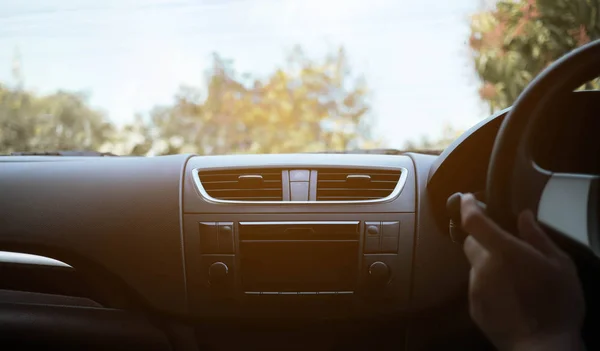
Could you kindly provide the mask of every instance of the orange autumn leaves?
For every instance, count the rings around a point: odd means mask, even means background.
[[[482,82],[479,91],[480,97],[488,104],[491,112],[510,106],[525,87],[535,76],[555,60],[569,51],[590,41],[600,37],[600,24],[599,20],[600,2],[583,0],[501,0],[492,8],[475,14],[471,19],[471,34],[469,40],[476,71]]]
[[[151,114],[152,123],[155,127],[155,139],[161,141],[160,148],[154,147],[155,152],[161,154],[161,150],[207,154],[272,153],[291,153],[371,147],[378,144],[370,136],[368,89],[363,79],[351,75],[345,51],[341,48],[319,60],[308,59],[299,48],[290,54],[284,65],[263,77],[252,77],[238,74],[227,61],[215,55],[212,69],[208,71],[207,88],[193,87],[179,93],[173,105],[155,109]]]

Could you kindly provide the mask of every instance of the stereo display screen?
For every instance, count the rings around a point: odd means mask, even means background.
[[[244,226],[240,224],[240,245],[242,285],[245,292],[327,292],[354,291],[357,280],[359,255],[358,222],[352,222],[340,224],[329,223],[325,224],[313,223],[279,223],[275,225],[250,226],[251,230],[244,230]]]

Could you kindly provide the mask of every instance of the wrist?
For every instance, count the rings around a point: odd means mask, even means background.
[[[508,351],[562,351],[568,350],[571,351],[585,351],[585,348],[579,332],[572,332],[570,333],[564,333],[549,335],[542,335],[520,341],[514,344],[514,347],[510,347]]]

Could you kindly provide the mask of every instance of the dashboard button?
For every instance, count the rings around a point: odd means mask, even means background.
[[[210,281],[212,284],[216,284],[223,283],[229,272],[229,268],[228,267],[225,263],[221,262],[214,262],[209,268],[209,277]]]
[[[308,201],[309,193],[309,182],[292,182],[290,183],[291,195],[291,201]]]
[[[389,282],[390,276],[390,269],[386,263],[378,261],[371,264],[368,271],[371,281],[376,284],[385,284]]]
[[[213,222],[199,222],[200,247],[200,251],[203,253],[217,253],[219,249],[218,240],[218,230],[217,223]]]
[[[398,237],[382,237],[381,248],[381,252],[390,253],[397,253],[398,249]]]
[[[400,226],[400,225],[399,221],[392,221],[388,222],[382,222],[382,229],[383,233],[382,233],[384,237],[398,237]]]
[[[380,228],[381,222],[365,222],[365,232],[366,230],[364,253],[375,253],[379,252],[380,248]]]
[[[379,233],[379,226],[377,225],[368,225],[367,229],[367,233],[370,235],[378,235]]]
[[[380,241],[380,237],[378,236],[367,236],[365,240],[365,245],[364,252],[367,253],[378,253],[379,251]]]
[[[234,253],[234,237],[233,222],[218,222],[218,253]]]
[[[291,170],[290,173],[290,181],[294,182],[298,181],[309,182],[310,172],[309,170]]]
[[[392,253],[397,253],[398,249],[399,233],[400,228],[400,224],[397,220],[392,222],[382,222],[382,231],[381,252]]]

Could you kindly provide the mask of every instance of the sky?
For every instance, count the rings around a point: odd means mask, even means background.
[[[345,46],[354,73],[364,76],[371,91],[372,114],[375,122],[374,133],[390,147],[401,148],[405,142],[427,136],[435,138],[447,123],[461,130],[467,128],[488,114],[478,95],[479,82],[472,65],[468,46],[469,16],[480,8],[481,0],[173,0],[19,0],[0,0],[0,82],[15,83],[11,68],[18,51],[25,88],[41,93],[49,93],[59,89],[87,92],[91,106],[104,110],[113,122],[125,125],[137,113],[147,113],[153,106],[171,103],[180,85],[202,86],[213,51],[233,60],[235,69],[256,76],[264,75],[283,64],[287,52],[299,44],[310,57],[320,58],[339,45]]]

